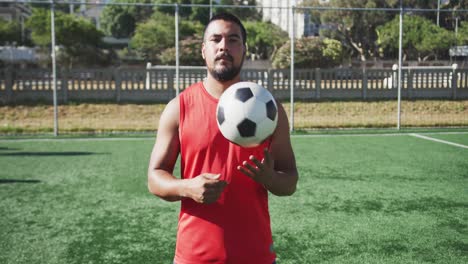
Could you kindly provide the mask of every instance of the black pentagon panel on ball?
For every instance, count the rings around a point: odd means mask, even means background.
[[[242,137],[251,137],[255,136],[256,130],[256,123],[248,119],[245,119],[237,125],[237,128],[239,132]]]
[[[225,109],[221,106],[219,106],[217,114],[217,120],[219,125],[222,125],[225,119],[224,110]]]
[[[277,108],[276,108],[274,103],[271,99],[266,105],[267,115],[268,118],[272,120],[275,120],[277,113]]]
[[[245,102],[254,96],[250,88],[246,87],[247,88],[239,88],[235,93],[235,98],[241,101],[241,102]]]

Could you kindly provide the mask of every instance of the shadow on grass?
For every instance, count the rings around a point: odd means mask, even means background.
[[[172,206],[167,208],[161,208],[157,213],[151,212],[145,209],[141,210],[127,210],[108,212],[104,215],[100,215],[93,212],[83,213],[82,218],[78,219],[75,226],[69,226],[70,230],[61,233],[61,235],[72,232],[66,235],[67,247],[64,263],[74,264],[91,263],[172,263],[173,255],[173,250],[175,246],[175,225],[169,229],[174,218],[170,217],[166,218],[168,214],[176,216],[176,213]]]
[[[0,179],[0,184],[4,184],[21,183],[39,183],[42,181],[38,180],[34,180],[20,179]]]
[[[283,261],[288,260],[288,263],[332,263],[336,262],[341,263],[348,263],[344,259],[372,258],[376,259],[375,263],[379,262],[378,259],[386,259],[390,261],[384,263],[401,263],[401,257],[404,256],[408,261],[403,263],[439,263],[448,256],[454,256],[460,258],[466,256],[468,243],[456,238],[433,243],[423,243],[415,237],[410,238],[406,237],[397,238],[385,237],[375,237],[371,239],[354,240],[349,238],[350,241],[334,240],[324,237],[318,232],[311,231],[298,234],[290,234],[285,231],[277,231],[275,235],[275,247],[278,254]],[[354,261],[348,261],[351,263],[359,263]],[[360,263],[369,263],[362,260]],[[455,263],[464,263],[462,261]]]
[[[275,235],[275,248],[280,255],[287,255],[289,259],[293,263],[318,263],[329,262],[333,263],[334,259],[353,258],[362,255],[366,255],[385,256],[389,257],[407,254],[410,250],[408,243],[404,239],[384,238],[378,238],[374,240],[363,240],[360,242],[351,241],[347,242],[339,240],[331,241],[313,232],[306,232],[299,235],[294,235],[279,231]]]
[[[77,156],[96,155],[100,155],[109,154],[111,153],[105,153],[85,152],[75,151],[72,151],[68,152],[14,152],[0,153],[0,156]]]
[[[20,149],[14,148],[4,147],[0,147],[0,151],[15,151]]]
[[[332,201],[316,202],[308,204],[316,209],[316,211],[321,212],[328,211],[339,212],[343,212],[351,214],[359,214],[366,213],[371,211],[391,213],[404,212],[414,212],[437,213],[441,211],[445,211],[455,209],[468,209],[468,203],[456,201],[439,197],[423,197],[425,198],[413,199],[405,199],[383,200],[382,199],[344,200],[340,199]]]

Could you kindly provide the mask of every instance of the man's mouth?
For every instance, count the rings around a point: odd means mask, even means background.
[[[226,61],[233,62],[233,57],[231,55],[227,54],[223,54],[218,56],[215,58],[215,61],[223,60]]]

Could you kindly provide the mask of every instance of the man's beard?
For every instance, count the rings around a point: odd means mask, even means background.
[[[237,68],[234,64],[233,58],[229,54],[225,54],[217,57],[216,56],[215,62],[223,57],[231,62],[231,66],[226,66],[226,65],[222,68],[217,70],[215,65],[213,68],[208,68],[209,71],[212,76],[218,81],[224,82],[227,81],[233,80],[239,73],[242,67],[244,59],[244,56],[239,66]]]

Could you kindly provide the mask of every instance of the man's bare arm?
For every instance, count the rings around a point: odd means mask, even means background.
[[[290,140],[289,130],[289,126],[285,110],[281,105],[278,105],[278,124],[273,136],[270,150],[265,150],[263,159],[259,160],[257,157],[251,156],[249,161],[245,161],[237,168],[251,178],[262,184],[272,193],[279,196],[284,196],[291,195],[295,192],[298,179],[298,173],[294,154]]]
[[[175,97],[166,107],[160,118],[156,140],[151,156],[148,169],[148,188],[151,193],[167,201],[177,201],[183,198],[190,198],[199,203],[212,203],[216,201],[226,186],[226,182],[218,179],[220,175],[208,173],[204,173],[193,178],[189,179],[180,179],[173,175],[173,171],[180,151],[179,126],[179,99]]]
[[[176,201],[182,199],[181,190],[181,180],[175,177],[172,173],[180,151],[180,144],[178,132],[179,120],[179,105],[178,98],[175,98],[168,103],[160,118],[157,133],[156,141],[153,148],[148,169],[148,188],[151,193],[164,199],[170,201]]]

